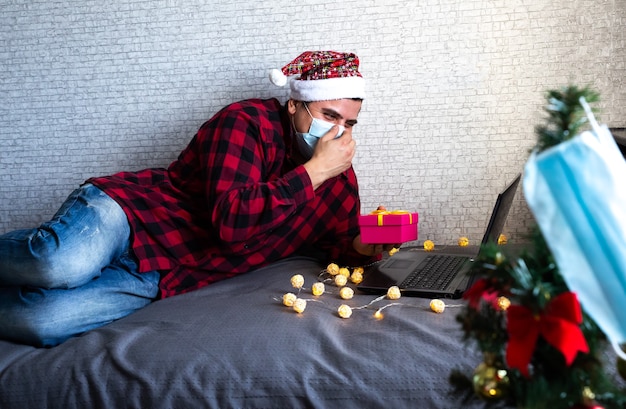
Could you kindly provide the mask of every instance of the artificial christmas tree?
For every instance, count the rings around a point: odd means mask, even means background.
[[[626,408],[626,393],[614,383],[615,371],[607,371],[604,352],[610,347],[602,330],[586,312],[576,292],[570,290],[540,229],[536,228],[531,235],[529,246],[518,255],[507,254],[507,246],[491,243],[484,246],[472,269],[478,279],[463,297],[468,301],[456,318],[462,327],[465,340],[480,350],[485,358],[477,367],[473,374],[465,374],[457,370],[450,375],[451,382],[470,396],[483,398],[487,405],[510,405],[520,408],[547,409],[592,408]],[[587,122],[580,97],[590,103],[598,101],[598,94],[588,88],[568,87],[547,92],[546,123],[536,128],[537,142],[535,153],[551,148],[578,135]]]

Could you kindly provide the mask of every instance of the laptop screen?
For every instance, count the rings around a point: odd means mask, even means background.
[[[507,187],[499,194],[497,199],[481,244],[485,244],[488,242],[497,242],[499,236],[503,229],[519,183],[521,178],[521,174],[518,174],[513,181],[511,181]]]

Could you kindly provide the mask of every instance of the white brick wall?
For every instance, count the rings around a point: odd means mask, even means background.
[[[278,68],[306,49],[334,49],[358,53],[369,92],[355,133],[360,147],[355,163],[361,186],[364,212],[379,205],[420,212],[420,243],[427,238],[441,244],[454,243],[461,234],[475,242],[480,240],[497,191],[522,168],[535,138],[533,128],[541,121],[544,91],[567,84],[590,85],[602,94],[601,120],[614,127],[626,127],[626,10],[626,0],[603,1],[589,0],[494,0],[464,1],[454,0],[384,1],[368,0],[276,2],[241,0],[236,2],[184,0],[66,1],[12,0],[0,8],[0,231],[31,227],[51,216],[69,192],[87,177],[169,164],[206,119],[223,105],[245,97],[286,97],[286,92],[272,87],[265,76],[270,68]],[[519,194],[505,230],[513,240],[521,239],[533,222]]]

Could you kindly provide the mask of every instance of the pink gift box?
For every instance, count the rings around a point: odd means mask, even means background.
[[[402,211],[386,211],[384,212],[373,212],[372,214],[359,216],[359,223],[361,230],[361,242],[368,244],[398,244],[410,241],[417,240],[418,234],[418,213],[413,213]]]

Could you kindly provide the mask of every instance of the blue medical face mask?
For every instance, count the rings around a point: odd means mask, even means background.
[[[320,138],[326,134],[335,124],[330,122],[324,121],[313,117],[310,112],[305,102],[303,104],[312,120],[312,122],[309,128],[308,132],[304,133],[296,131],[298,146],[301,153],[307,160],[311,158],[315,147]],[[345,126],[338,125],[339,131],[335,138],[339,138],[345,130]]]

